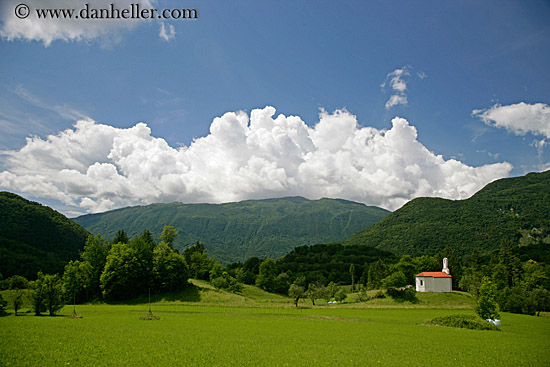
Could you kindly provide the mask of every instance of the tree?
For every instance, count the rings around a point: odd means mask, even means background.
[[[32,305],[36,315],[40,315],[43,311],[48,310],[51,317],[54,315],[64,306],[63,297],[63,286],[61,280],[57,274],[53,275],[45,274],[39,271],[37,280],[31,283],[32,292],[31,297]]]
[[[434,256],[426,255],[416,257],[412,259],[415,267],[414,273],[426,272],[430,272],[441,271],[442,265],[441,261]]]
[[[187,282],[189,274],[188,268],[183,257],[167,244],[161,241],[153,250],[153,265],[152,269],[154,286],[157,291],[171,291],[169,292],[180,290],[187,286]]]
[[[482,282],[482,274],[473,270],[472,271],[466,272],[462,277],[459,283],[459,288],[468,292],[477,297],[478,292]]]
[[[369,268],[368,274],[367,287],[369,289],[380,289],[382,286],[382,281],[388,274],[388,266],[384,263],[382,259],[379,259],[376,263],[372,264]]]
[[[290,286],[288,292],[289,296],[293,298],[294,300],[295,306],[298,307],[298,303],[300,298],[302,298],[306,296],[305,284],[306,284],[305,276],[299,276]]]
[[[496,288],[493,282],[487,277],[485,277],[481,285],[479,290],[479,294],[476,303],[475,312],[483,319],[497,319],[501,316],[499,316],[497,304],[495,299],[496,297]]]
[[[238,268],[236,271],[235,275],[238,282],[251,285],[255,284],[256,277],[255,274],[248,270],[245,270],[244,267],[242,268]]]
[[[315,300],[320,299],[324,299],[328,301],[330,299],[330,295],[328,290],[326,286],[325,288],[322,283],[318,281],[314,283],[310,283],[308,286],[308,290],[306,292],[306,296],[312,301],[312,305],[315,305]]]
[[[519,280],[519,275],[521,272],[521,264],[519,258],[513,254],[512,244],[508,238],[504,238],[501,243],[501,246],[499,252],[499,264],[502,269],[502,275],[500,276],[504,281],[506,287],[512,287],[518,284]]]
[[[403,287],[407,285],[407,279],[404,273],[400,271],[397,271],[388,276],[382,280],[382,286],[386,289]]]
[[[54,316],[64,305],[63,285],[59,275],[55,274],[56,275],[44,275],[43,281],[44,293],[44,300],[45,304],[50,316]]]
[[[290,282],[288,274],[285,272],[281,272],[283,273],[278,274],[274,281],[274,288],[273,290],[275,293],[284,294],[286,295],[288,291]]]
[[[349,268],[349,272],[351,276],[351,278],[352,292],[355,291],[355,267],[353,263],[352,263]]]
[[[245,271],[249,271],[255,275],[259,274],[259,268],[262,261],[257,257],[252,257],[245,261],[244,265],[243,263],[243,268]]]
[[[328,302],[330,299],[331,298],[329,289],[321,284],[317,284],[317,298],[322,299],[324,299],[328,304]]]
[[[399,261],[394,267],[397,271],[402,272],[405,276],[407,284],[411,284],[414,283],[414,278],[416,267],[411,256],[409,255],[403,255],[400,259]],[[424,270],[422,271],[426,271],[428,270]]]
[[[275,280],[277,276],[277,270],[276,265],[274,260],[270,258],[266,258],[260,265],[259,269],[259,273],[256,279],[256,285],[261,288],[269,292],[273,292],[275,289]]]
[[[107,259],[104,270],[100,277],[103,294],[106,299],[120,300],[132,298],[148,290],[152,284],[153,253],[150,249],[148,244],[140,238],[136,237],[128,244],[119,243],[112,246]]]
[[[532,290],[538,288],[550,289],[550,275],[548,269],[548,265],[545,267],[532,260],[528,260],[523,266],[524,273],[523,274],[523,278],[521,284],[522,287],[528,290]]]
[[[331,281],[328,285],[327,288],[329,292],[330,297],[335,297],[336,292],[338,291],[338,287],[335,283]]]
[[[537,316],[539,316],[541,312],[545,312],[550,311],[550,293],[547,289],[541,288],[536,288],[531,291],[529,297]]]
[[[343,288],[339,288],[334,297],[335,297],[335,300],[339,302],[343,302],[346,299],[347,295],[344,289]]]
[[[101,297],[100,278],[105,266],[108,254],[111,248],[110,243],[104,240],[100,235],[94,236],[90,236],[87,238],[84,250],[81,255],[82,262],[79,266],[82,277],[83,286],[86,293],[86,298],[89,299],[97,298]]]
[[[4,299],[0,293],[0,314],[4,314],[5,312],[5,308],[7,304],[7,301],[5,300]]]
[[[14,312],[16,316],[19,309],[23,303],[25,299],[26,292],[28,287],[28,283],[27,279],[22,276],[15,275],[7,279],[8,287],[10,291],[9,294],[9,298],[14,308]]]
[[[314,283],[310,283],[306,292],[306,296],[311,300],[313,306],[315,306],[315,301],[318,297],[317,296],[317,288],[315,284]]]
[[[36,316],[38,316],[46,310],[44,302],[44,294],[43,296],[44,290],[40,278],[42,274],[40,271],[38,274],[39,279],[29,282],[30,292],[30,296],[31,306]]]
[[[452,289],[460,289],[459,284],[462,277],[462,262],[460,257],[456,256],[452,248],[447,245],[439,257],[440,259],[447,258],[448,260],[448,265],[450,272],[452,276]]]
[[[217,278],[222,277],[223,273],[223,269],[221,263],[217,261],[215,261],[212,265],[210,270],[210,274],[209,275],[210,281]]]
[[[178,234],[174,226],[164,226],[163,230],[160,236],[160,240],[164,242],[171,247],[173,247],[173,243],[174,239],[178,236]]]
[[[305,293],[305,288],[294,283],[290,285],[288,292],[289,296],[294,299],[295,306],[298,307],[298,303],[300,299],[304,297]]]
[[[79,295],[84,289],[84,279],[83,275],[81,271],[81,262],[77,260],[69,261],[65,267],[62,280],[66,295],[70,299],[73,304],[76,304],[77,295]]]
[[[213,278],[211,281],[211,283],[217,290],[224,289],[228,288],[229,284],[227,280],[222,276],[220,276]]]
[[[187,263],[190,264],[191,262],[191,257],[193,253],[198,253],[202,254],[206,253],[206,250],[204,245],[199,241],[198,240],[195,244],[189,247],[184,250],[184,257]]]
[[[118,230],[112,242],[113,244],[122,243],[127,244],[129,243],[129,239],[125,231],[123,230]]]
[[[146,229],[142,234],[140,237],[146,243],[152,248],[153,248],[157,245],[156,244],[154,240],[150,231]]]
[[[189,268],[191,273],[195,279],[201,279],[205,280],[209,278],[210,271],[213,265],[213,261],[209,258],[207,254],[198,251],[190,252]]]

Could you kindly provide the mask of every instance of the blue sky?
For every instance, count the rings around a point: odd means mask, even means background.
[[[200,16],[196,20],[104,21],[51,21],[13,18],[14,6],[21,2],[7,1],[0,6],[0,151],[0,189],[16,192],[49,205],[69,215],[153,202],[218,202],[296,194],[308,197],[340,197],[394,209],[416,196],[439,196],[455,199],[466,198],[494,179],[550,168],[550,21],[549,1],[487,1],[433,2],[387,1],[303,1],[187,1],[184,7],[197,9]],[[253,130],[252,110],[274,106],[273,120],[279,115],[298,117],[307,129],[279,121],[262,130]],[[29,0],[28,7],[79,7],[78,2]],[[87,136],[86,132],[110,142],[100,149],[95,146],[83,147],[75,135]],[[182,7],[180,1],[137,1],[161,9]],[[284,135],[298,150],[284,158],[286,143],[267,144]],[[246,139],[227,148],[222,143],[227,136],[238,140],[241,132]],[[368,134],[374,136],[372,149],[360,150]],[[76,120],[95,121],[77,130]],[[108,144],[127,139],[126,148]],[[110,183],[98,187],[99,176]],[[406,119],[406,124],[393,122],[395,117]],[[164,164],[180,170],[159,169]],[[349,134],[340,138],[339,133],[349,128]],[[128,2],[115,1],[121,9]],[[400,135],[397,131],[418,133]]]

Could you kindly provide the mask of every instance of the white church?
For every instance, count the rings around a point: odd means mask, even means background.
[[[416,292],[452,292],[452,277],[449,270],[448,265],[448,259],[444,257],[443,262],[443,268],[441,272],[423,272],[416,275]]]

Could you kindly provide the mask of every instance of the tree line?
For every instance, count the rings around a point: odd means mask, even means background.
[[[189,285],[188,278],[207,280],[216,288],[239,293],[245,284],[255,285],[267,291],[291,297],[297,306],[300,299],[309,299],[314,306],[316,299],[344,301],[349,291],[358,293],[358,301],[368,301],[367,290],[384,290],[375,297],[389,296],[402,300],[415,301],[415,274],[425,271],[441,271],[443,257],[448,258],[453,281],[453,289],[470,292],[479,299],[488,293],[501,311],[531,314],[550,310],[550,267],[546,265],[550,246],[543,240],[547,237],[543,232],[536,242],[528,246],[516,246],[508,239],[503,240],[500,249],[491,253],[480,254],[476,249],[468,256],[459,256],[449,247],[434,255],[411,256],[405,255],[398,257],[391,253],[366,246],[344,245],[337,243],[297,247],[288,254],[278,259],[252,257],[244,262],[235,262],[225,266],[208,255],[204,244],[198,242],[188,247],[180,254],[172,245],[178,234],[173,226],[165,226],[157,244],[148,230],[130,240],[123,230],[119,230],[111,243],[100,236],[89,236],[79,259],[67,262],[62,275],[38,273],[37,279],[29,282],[22,276],[13,276],[1,282],[2,288],[9,289],[9,298],[16,313],[26,297],[37,315],[45,311],[55,314],[64,303],[81,303],[95,300],[124,301],[148,293],[179,292]]]
[[[65,266],[63,274],[45,274],[39,272],[36,280],[30,281],[20,275],[13,276],[2,282],[4,288],[9,289],[9,297],[16,313],[27,297],[36,316],[47,311],[53,316],[66,302],[75,303],[87,302],[95,300],[119,301],[137,297],[150,290],[157,293],[180,291],[188,285],[189,270],[185,259],[171,246],[177,234],[174,227],[165,226],[158,244],[153,239],[150,232],[146,230],[140,235],[130,240],[124,231],[120,230],[112,242],[107,241],[99,235],[88,237],[78,260],[69,261]]]
[[[351,290],[359,292],[358,301],[370,299],[366,295],[366,290],[385,290],[385,295],[398,299],[414,301],[416,297],[414,293],[415,275],[421,272],[441,271],[443,258],[448,258],[453,289],[469,292],[477,298],[481,296],[480,289],[487,290],[501,311],[528,314],[537,314],[542,311],[550,311],[550,269],[548,265],[550,246],[546,241],[547,234],[539,230],[539,235],[530,245],[522,246],[506,238],[502,241],[500,249],[482,254],[475,250],[467,256],[458,256],[450,246],[437,254],[417,256],[404,255],[399,258],[391,253],[366,246],[352,245],[344,245],[337,243],[298,247],[280,259],[260,259],[254,256],[243,263],[234,263],[227,266],[228,273],[244,284],[254,284],[267,291],[287,295],[295,299],[308,298],[314,303],[316,299],[333,299],[338,286],[351,284]]]

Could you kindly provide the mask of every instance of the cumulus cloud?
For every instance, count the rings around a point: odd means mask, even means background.
[[[473,110],[472,115],[478,117],[487,125],[505,129],[508,131],[517,135],[524,135],[528,133],[535,135],[541,135],[550,138],[550,106],[543,103],[530,104],[519,102],[521,103],[504,106],[497,104],[488,109],[482,110]]]
[[[275,115],[276,110],[270,106],[250,111],[250,116],[244,112],[229,112],[212,120],[209,135],[194,140],[189,146],[173,148],[163,139],[154,137],[148,125],[141,123],[125,130],[87,120],[79,120],[74,127],[46,138],[28,138],[25,146],[19,150],[6,152],[8,169],[0,173],[0,187],[32,196],[56,199],[80,212],[99,212],[124,206],[173,201],[218,203],[248,199],[300,195],[313,199],[324,197],[343,198],[394,210],[417,196],[436,196],[454,199],[465,199],[493,180],[507,176],[512,168],[508,162],[472,167],[453,159],[446,160],[430,151],[418,141],[416,128],[403,118],[393,118],[391,130],[383,130],[359,126],[355,116],[343,109],[331,113],[322,111],[315,126],[309,127],[297,116]]]
[[[82,19],[85,13],[80,14],[81,9],[89,9],[90,17],[92,9],[109,9],[112,3],[117,10],[129,9],[130,2],[126,0],[96,0],[92,2],[85,0],[25,0],[23,4],[27,5],[29,10],[28,17],[21,19],[16,16],[16,7],[22,3],[20,0],[4,0],[0,6],[0,19],[2,23],[0,30],[0,37],[11,41],[16,40],[39,41],[48,47],[54,40],[60,40],[68,42],[77,41],[90,41],[98,39],[111,42],[116,41],[120,36],[120,32],[134,28],[143,20],[131,19]],[[35,9],[75,9],[74,15],[78,15],[79,19],[62,17],[45,19],[38,19]],[[156,0],[133,0],[131,4],[138,4],[142,9],[155,8]],[[26,9],[18,7],[20,16],[26,13]]]

